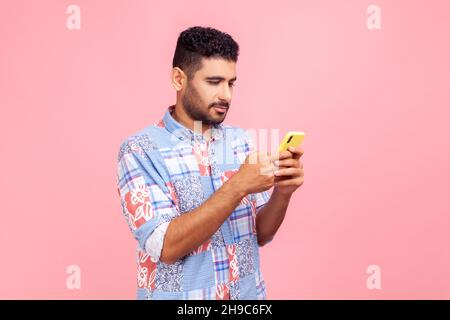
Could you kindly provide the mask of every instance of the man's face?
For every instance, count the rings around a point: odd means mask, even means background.
[[[236,79],[236,63],[219,58],[202,58],[202,68],[196,72],[193,79],[188,81],[182,100],[183,105],[187,114],[195,121],[202,121],[203,124],[210,125],[219,124],[223,122],[230,107],[234,83]]]

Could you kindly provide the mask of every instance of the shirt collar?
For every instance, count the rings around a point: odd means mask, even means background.
[[[198,132],[184,126],[174,119],[171,113],[175,110],[175,105],[170,105],[167,109],[163,117],[163,120],[165,128],[174,135],[181,140],[191,143],[196,142],[205,142],[206,140],[203,136],[199,127]],[[216,124],[211,127],[211,140],[217,140],[223,138],[223,126],[220,124]]]

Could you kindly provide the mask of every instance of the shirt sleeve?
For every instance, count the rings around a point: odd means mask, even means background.
[[[145,250],[148,255],[154,259],[153,261],[158,261],[160,257],[162,251],[164,240],[165,235],[170,222],[166,222],[157,227],[154,231],[148,238],[146,241],[145,246]]]
[[[256,213],[258,214],[259,209],[262,207],[269,201],[270,197],[269,191],[264,191],[262,192],[253,194],[253,200],[255,201],[256,207]]]
[[[165,182],[159,172],[160,169],[155,158],[159,154],[148,150],[148,145],[141,146],[138,142],[130,140],[123,143],[120,150],[119,155],[117,171],[117,188],[121,201],[122,211],[129,228],[142,249],[148,253],[151,253],[151,257],[158,261],[163,245],[164,235],[171,220],[180,215],[173,189],[170,182]]]

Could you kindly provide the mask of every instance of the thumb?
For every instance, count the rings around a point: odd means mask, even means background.
[[[257,164],[258,162],[259,154],[256,152],[252,152],[254,153],[249,154],[246,159],[245,162],[247,164]]]

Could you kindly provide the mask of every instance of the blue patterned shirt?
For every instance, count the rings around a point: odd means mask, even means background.
[[[162,119],[139,132],[126,138],[120,147],[117,172],[117,188],[120,196],[123,214],[137,242],[137,299],[266,299],[265,284],[261,272],[255,220],[258,211],[270,198],[267,191],[246,196],[212,237],[197,249],[172,264],[166,264],[159,260],[158,252],[161,248],[151,251],[148,247],[158,248],[158,239],[163,239],[168,224],[175,218],[198,207],[228,180],[237,170],[248,154],[254,150],[254,145],[249,134],[240,128],[221,124],[213,126],[211,130],[211,136],[207,142],[200,130],[192,130],[183,126],[171,116],[175,106],[169,106]]]

